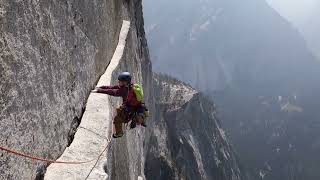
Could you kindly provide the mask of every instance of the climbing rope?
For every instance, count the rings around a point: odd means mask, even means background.
[[[86,180],[88,179],[91,174],[93,170],[96,166],[100,159],[100,158],[102,155],[104,151],[106,151],[109,145],[111,145],[112,138],[109,138],[108,141],[106,148],[104,150],[98,157],[96,160],[95,164],[93,166],[90,170],[88,174],[85,179]]]
[[[27,158],[38,161],[42,161],[50,163],[70,164],[82,164],[89,163],[96,160],[98,161],[102,155],[106,150],[107,149],[109,144],[111,140],[112,139],[109,139],[107,144],[104,148],[102,152],[100,153],[98,157],[90,160],[84,161],[60,161],[48,159],[39,157],[32,155],[27,154],[22,152],[20,152],[16,150],[5,147],[0,146],[0,150],[5,151],[8,153],[15,154],[15,155]]]

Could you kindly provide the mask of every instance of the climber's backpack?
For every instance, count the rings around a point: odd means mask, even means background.
[[[142,87],[138,84],[133,84],[132,87],[133,88],[129,90],[126,101],[126,104],[130,106],[136,107],[140,105],[141,105],[143,98],[143,92]]]
[[[128,92],[127,103],[132,106],[137,108],[133,114],[132,115],[129,119],[131,119],[130,128],[132,129],[136,127],[136,121],[135,116],[138,114],[142,114],[142,118],[144,119],[142,126],[146,127],[145,121],[149,116],[149,111],[145,104],[145,103],[142,102],[144,97],[143,89],[142,89],[141,85],[137,84],[133,84],[132,87],[132,89]]]
[[[137,84],[133,84],[133,90],[135,94],[136,98],[139,102],[143,102],[142,101],[144,97],[143,90],[141,86],[142,85]]]

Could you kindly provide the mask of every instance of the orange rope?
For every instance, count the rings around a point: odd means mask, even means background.
[[[0,146],[0,150],[5,151],[9,153],[28,158],[34,160],[47,162],[52,163],[70,164],[82,164],[91,162],[95,160],[99,159],[106,150],[107,149],[109,144],[110,144],[111,139],[109,139],[107,144],[103,150],[99,155],[98,157],[90,160],[84,161],[59,161],[53,160],[42,158],[35,156],[26,154],[12,149]]]

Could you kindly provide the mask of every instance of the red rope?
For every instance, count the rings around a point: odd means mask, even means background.
[[[95,160],[99,159],[106,150],[107,149],[109,144],[110,144],[110,139],[109,139],[107,144],[103,150],[99,155],[98,157],[90,160],[84,161],[61,161],[53,160],[42,158],[35,156],[26,154],[12,149],[0,146],[0,150],[5,151],[9,153],[14,154],[18,156],[20,156],[34,160],[47,162],[52,163],[70,164],[82,164],[91,162]]]

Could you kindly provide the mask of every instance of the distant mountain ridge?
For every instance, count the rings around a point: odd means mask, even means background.
[[[302,34],[308,43],[308,45],[313,52],[318,58],[320,61],[320,36],[318,32],[320,31],[320,23],[319,19],[320,15],[320,2],[316,0],[311,0],[298,2],[294,2],[295,9],[291,7],[291,2],[287,0],[267,0],[270,4],[270,6],[276,9],[279,13],[281,15],[293,24]],[[300,4],[302,5],[299,7],[295,7]]]
[[[309,52],[303,39],[298,31],[294,30],[290,24],[280,17],[278,13],[271,9],[266,2],[249,0],[239,2],[233,1],[189,1],[179,4],[179,0],[169,6],[163,7],[170,2],[164,1],[157,4],[158,10],[153,6],[154,2],[150,0],[145,2],[144,1],[147,35],[149,39],[150,49],[155,71],[165,72],[175,76],[193,85],[197,88],[204,91],[211,91],[224,88],[239,82],[257,86],[261,86],[261,81],[267,81],[273,84],[271,88],[278,87],[279,91],[283,85],[283,80],[287,81],[285,86],[295,86],[296,82],[304,83],[303,79],[309,76],[303,70],[301,73],[301,68],[309,68],[309,72],[317,70],[311,68],[316,67],[313,55]],[[163,9],[166,12],[164,16],[159,16],[163,13]],[[210,84],[206,83],[210,79]],[[255,18],[260,16],[262,19]]]
[[[211,95],[217,104],[220,116],[229,132],[237,150],[247,166],[251,167],[256,179],[277,180],[292,180],[299,179],[318,180],[320,176],[317,166],[319,161],[316,152],[320,150],[320,134],[317,129],[319,124],[320,114],[318,110],[320,95],[320,64],[308,48],[306,43],[301,34],[287,21],[283,18],[264,1],[250,0],[239,1],[231,0],[200,1],[196,0],[178,1],[160,1],[150,0],[144,2],[144,10],[148,40],[155,71],[167,73],[176,77]]]

